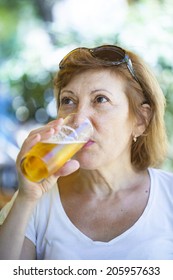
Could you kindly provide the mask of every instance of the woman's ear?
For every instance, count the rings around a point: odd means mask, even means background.
[[[149,124],[151,118],[151,114],[152,114],[150,105],[146,103],[145,103],[141,105],[140,109],[141,113],[141,117],[138,117],[137,120],[133,134],[134,136],[138,137],[143,134]]]
[[[141,105],[141,111],[143,116],[144,116],[146,124],[146,129],[151,119],[152,112],[151,109],[150,105],[146,103],[145,103]]]

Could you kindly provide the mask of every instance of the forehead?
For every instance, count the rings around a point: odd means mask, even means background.
[[[68,89],[76,91],[85,89],[88,90],[100,88],[104,88],[111,91],[118,90],[124,91],[124,82],[120,76],[113,72],[108,69],[104,69],[102,70],[87,70],[81,73],[74,75],[72,78],[65,87],[62,88],[62,91]]]

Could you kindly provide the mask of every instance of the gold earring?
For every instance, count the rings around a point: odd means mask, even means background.
[[[134,136],[133,139],[134,142],[138,141],[137,140],[137,136]]]

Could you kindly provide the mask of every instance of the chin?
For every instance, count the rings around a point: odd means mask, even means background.
[[[80,167],[80,168],[88,170],[94,170],[98,168],[98,159],[95,159],[94,161],[93,157],[88,158],[84,157],[86,158],[79,157],[74,158],[79,161]]]
[[[79,163],[81,168],[84,169],[93,170],[95,169],[100,165],[99,154],[98,152],[91,151],[90,148],[86,147],[88,148],[82,149],[74,156],[74,160],[75,158]]]

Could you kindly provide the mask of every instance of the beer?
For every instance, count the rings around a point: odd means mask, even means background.
[[[31,181],[36,182],[40,182],[56,172],[60,168],[80,150],[89,140],[93,133],[93,127],[89,119],[80,115],[76,113],[72,113],[65,118],[63,124],[58,132],[58,133],[52,135],[45,141],[40,142],[35,145],[24,157],[21,162],[21,169],[24,175]]]
[[[26,154],[21,163],[21,169],[26,178],[34,182],[40,182],[49,176],[54,173],[66,163],[69,159],[73,157],[73,155],[83,147],[86,142],[72,142],[74,143],[66,142],[56,144],[56,143],[39,142]]]

